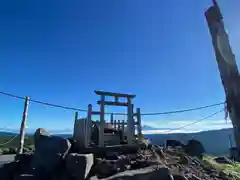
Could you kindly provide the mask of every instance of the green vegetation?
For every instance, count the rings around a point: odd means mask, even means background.
[[[213,159],[217,157],[208,156],[204,156],[203,159],[203,160],[206,165],[207,166],[211,168],[213,168],[223,172],[224,174],[233,176],[233,178],[240,179],[240,163],[236,163],[238,162],[231,164],[220,164],[215,161],[215,160]]]
[[[14,136],[0,136],[0,154],[15,154],[17,150],[17,149],[19,146],[19,137],[16,137],[13,141],[9,142],[13,137]],[[33,136],[27,136],[25,137],[24,146],[24,152],[34,151],[34,141]],[[7,143],[8,142],[10,143]]]

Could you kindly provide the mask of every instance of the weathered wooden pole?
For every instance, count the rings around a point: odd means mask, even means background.
[[[78,112],[75,112],[74,123],[73,137],[75,140],[76,138],[78,129],[76,128],[78,128],[77,124],[78,125],[77,123],[78,119]]]
[[[121,128],[121,122],[122,121],[118,120],[118,124],[117,129],[120,130]]]
[[[105,119],[104,120],[105,111],[104,107],[105,103],[104,105],[105,100],[105,96],[103,95],[101,95],[100,108],[100,123],[99,138],[99,146],[102,147],[104,146],[104,133]]]
[[[78,112],[76,110],[75,115],[75,121],[79,120],[78,119]]]
[[[113,121],[114,121],[113,118],[114,120],[114,116],[112,112],[111,114],[110,119],[110,124],[113,125]]]
[[[85,143],[86,147],[88,147],[90,141],[91,133],[92,116],[92,106],[90,103],[88,106],[88,113],[86,121],[86,125],[85,127],[86,131],[85,136],[86,136]]]
[[[124,140],[125,134],[125,123],[123,119],[122,122],[122,130],[121,128],[122,132],[122,140]]]
[[[137,122],[138,136],[140,137],[142,134],[141,121],[141,115],[140,108],[137,108],[136,111]]]
[[[133,106],[131,100],[132,99],[128,97],[128,114],[127,129],[127,140],[129,145],[132,145],[133,143],[134,129],[133,114]]]
[[[25,100],[24,106],[24,110],[23,112],[21,125],[20,132],[20,142],[18,150],[18,152],[16,153],[21,154],[22,154],[24,145],[25,133],[25,128],[27,119],[28,107],[30,98],[28,97],[26,97]]]
[[[114,125],[114,129],[117,129],[117,122],[118,121],[114,120],[114,124],[112,125]]]
[[[206,18],[211,36],[212,38],[212,42],[214,49],[223,86],[225,91],[227,103],[227,107],[233,126],[234,133],[237,149],[240,154],[240,81],[239,74],[234,54],[232,52],[228,38],[228,36],[225,30],[223,21],[223,17],[220,11],[220,9],[216,1],[217,0],[213,0],[213,6],[208,9],[205,13]],[[240,160],[240,155],[237,159]]]

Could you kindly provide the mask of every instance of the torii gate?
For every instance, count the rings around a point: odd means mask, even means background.
[[[133,143],[134,138],[135,134],[135,130],[133,116],[133,108],[132,99],[137,95],[126,94],[120,93],[116,93],[100,91],[94,91],[97,95],[101,96],[101,97],[100,101],[96,102],[100,105],[100,126],[99,141],[99,145],[100,147],[104,146],[104,129],[105,121],[104,117],[105,105],[118,106],[123,106],[127,107],[128,111],[127,129],[127,140],[129,145],[132,145]],[[107,96],[114,97],[114,101],[105,101],[105,97]],[[126,98],[127,100],[127,102],[119,102],[119,98]]]

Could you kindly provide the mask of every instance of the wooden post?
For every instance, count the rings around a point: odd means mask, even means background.
[[[113,121],[114,117],[113,113],[111,113],[110,120],[110,124],[113,125]]]
[[[123,119],[122,121],[122,140],[124,140],[125,134],[125,123]]]
[[[231,49],[228,37],[224,27],[223,17],[221,13],[220,9],[216,1],[217,0],[213,0],[213,6],[208,9],[205,13],[206,18],[211,36],[217,62],[222,82],[224,88],[227,101],[227,107],[233,126],[233,130],[236,143],[236,146],[238,150],[239,155],[238,160],[240,160],[240,103],[240,82],[239,73],[235,57]]]
[[[132,108],[133,110],[132,105],[131,98],[128,98],[128,114],[127,129],[127,140],[129,145],[132,145],[133,143],[133,137],[134,133],[133,135],[134,127],[133,119],[133,115]]]
[[[118,121],[118,125],[117,129],[120,130],[121,128],[121,123],[119,119]]]
[[[232,139],[231,134],[228,135],[229,139],[229,146],[231,150],[232,147]]]
[[[105,113],[104,110],[104,106],[105,96],[103,95],[101,95],[100,111],[100,124],[99,139],[99,146],[102,147],[104,146],[104,127],[105,123],[104,114]]]
[[[75,112],[75,121],[79,120],[78,119],[78,112]]]
[[[92,106],[90,103],[88,106],[88,114],[87,116],[85,130],[86,130],[85,137],[86,135],[85,144],[87,148],[88,146],[90,141],[91,133],[91,129],[90,127],[92,123]]]
[[[138,134],[139,138],[142,134],[141,121],[141,115],[140,108],[138,108],[136,109],[137,113],[136,111],[137,115],[137,124]]]
[[[76,139],[77,132],[78,130],[77,129],[78,125],[77,127],[78,116],[78,112],[75,112],[74,125],[73,139]]]
[[[114,129],[117,129],[117,122],[118,121],[114,120]]]
[[[27,97],[25,98],[24,109],[22,117],[22,121],[20,131],[20,142],[18,150],[18,152],[16,153],[21,154],[22,154],[24,145],[25,132],[25,128],[27,119],[28,108],[29,100],[31,98]]]

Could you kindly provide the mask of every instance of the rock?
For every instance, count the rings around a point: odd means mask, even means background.
[[[111,175],[115,174],[120,171],[120,170],[122,166],[122,164],[118,163],[121,161],[115,160],[106,160],[98,159],[95,166],[94,167],[94,173],[98,175],[98,176],[102,178],[111,176]]]
[[[137,159],[131,162],[131,169],[139,169],[147,167],[158,163],[159,162],[149,160],[145,160]]]
[[[179,164],[180,163],[186,165],[190,163],[189,159],[185,156],[180,156]]]
[[[77,180],[82,180],[87,178],[90,171],[92,167],[94,162],[94,158],[93,154],[82,154],[72,153],[68,155],[66,161],[67,170],[71,176],[75,177],[76,179]]]
[[[20,166],[19,167],[21,172],[25,172],[29,170],[31,161],[32,161],[33,154],[29,153],[24,153],[22,154],[18,154],[15,156],[15,160],[18,161],[19,161]]]
[[[214,159],[217,163],[222,164],[233,164],[233,162],[229,159],[226,157],[218,157]]]
[[[192,177],[193,180],[202,180],[200,178],[193,174]]]
[[[35,147],[35,152],[31,161],[31,168],[35,168],[38,171],[45,172],[46,174],[51,173],[59,166],[68,153],[71,147],[71,146],[70,142],[66,139],[61,137],[55,136],[49,136],[47,132],[44,130],[40,128],[39,130],[38,128],[34,135]]]
[[[34,135],[34,139],[35,149],[36,147],[38,142],[41,138],[42,137],[50,136],[48,132],[46,132],[48,131],[43,128],[38,128],[35,133]]]
[[[90,180],[98,180],[98,177],[97,176],[93,176],[88,179]]]
[[[157,180],[159,176],[160,179],[167,180],[174,180],[172,175],[170,173],[169,169],[165,167],[164,167],[162,168],[161,168],[155,172],[153,173],[156,173],[157,176],[154,176],[155,178],[151,180]]]
[[[117,152],[107,152],[106,155],[106,159],[111,160],[118,160],[119,158],[119,153]]]
[[[29,153],[24,153],[22,154],[18,154],[15,156],[15,160],[18,160],[22,162],[24,161],[25,162],[30,163],[31,160],[33,156],[33,154]]]
[[[220,170],[219,175],[221,178],[221,179],[225,180],[229,180],[233,178],[229,178],[229,176],[227,175],[225,175],[227,174],[222,171],[221,172]]]
[[[71,148],[69,152],[70,153],[80,152],[80,149],[78,147],[77,141],[75,140],[71,137],[72,138],[68,138],[68,139],[71,144]]]
[[[152,145],[152,150],[154,150],[157,154],[161,160],[166,160],[166,158],[164,154],[163,150],[160,146],[156,145],[154,145],[153,147]]]
[[[170,173],[168,169],[169,168],[163,167],[155,171],[153,167],[149,167],[147,168],[141,169],[129,171],[125,171],[117,174],[108,178],[104,179],[105,180],[174,180],[172,175]]]
[[[166,147],[170,146],[173,147],[178,147],[176,146],[184,147],[184,146],[180,141],[176,140],[166,140]]]
[[[193,139],[194,140],[189,140],[187,145],[185,147],[185,151],[188,155],[193,156],[201,157],[202,155],[205,151],[205,150],[202,144],[198,141]]]
[[[36,180],[36,177],[32,174],[22,174],[20,175],[13,179],[16,180]]]
[[[4,164],[2,168],[0,168],[0,179],[3,180],[8,180],[13,179],[15,174],[13,173],[17,173],[19,168],[19,162],[15,161],[13,162],[12,162]]]
[[[187,180],[187,178],[181,175],[177,174],[175,175],[173,175],[173,179],[176,180]]]

